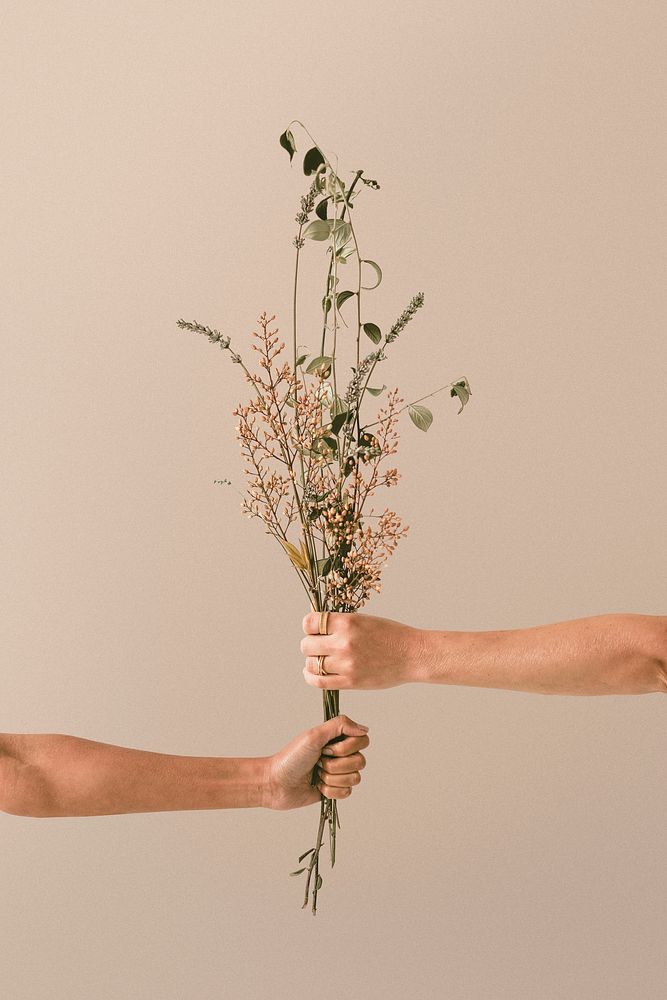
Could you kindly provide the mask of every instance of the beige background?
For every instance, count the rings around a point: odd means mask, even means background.
[[[405,423],[395,506],[413,527],[386,572],[383,592],[366,610],[425,626],[458,629],[514,628],[608,612],[665,613],[665,57],[667,14],[659,1],[608,2],[278,3],[22,2],[3,5],[4,288],[2,379],[2,728],[8,732],[62,732],[145,749],[199,755],[268,754],[321,717],[320,696],[302,682],[299,648],[303,595],[285,559],[214,478],[240,476],[231,409],[246,393],[235,368],[205,339],[176,329],[179,316],[216,325],[243,344],[265,308],[289,331],[295,211],[307,185],[299,159],[310,143],[294,125],[299,154],[292,168],[277,139],[293,117],[301,119],[349,178],[358,166],[383,186],[358,197],[356,217],[365,252],[384,267],[373,318],[386,329],[420,289],[426,302],[382,373],[410,398],[466,374],[474,396],[464,414],[443,394],[427,436]],[[0,815],[3,848],[0,987],[7,1000],[167,1000],[444,997],[450,1000],[658,1000],[667,986],[665,947],[665,710],[662,696],[575,698],[415,686],[342,697],[343,709],[372,728],[363,785],[343,808],[338,863],[325,880],[317,919],[300,909],[301,883],[286,876],[313,838],[317,812],[194,812],[41,820]],[[324,276],[313,255],[313,284],[303,288],[303,312],[316,316]]]

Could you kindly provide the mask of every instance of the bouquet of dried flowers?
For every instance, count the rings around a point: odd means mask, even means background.
[[[362,257],[353,215],[355,200],[363,188],[378,190],[381,186],[358,169],[347,186],[319,145],[315,144],[304,155],[303,172],[313,178],[296,215],[291,361],[285,359],[286,344],[272,324],[276,317],[263,312],[252,335],[256,365],[250,366],[232,346],[230,336],[197,322],[178,321],[178,327],[208,336],[238,364],[254,395],[234,410],[247,485],[241,508],[247,516],[260,519],[286,552],[314,610],[353,612],[361,608],[373,592],[379,592],[382,567],[408,529],[386,505],[376,508],[369,503],[379,490],[396,485],[400,473],[387,462],[397,452],[399,415],[406,410],[416,427],[427,432],[434,416],[422,401],[448,388],[464,408],[472,391],[465,376],[406,405],[398,390],[372,384],[377,366],[386,360],[387,351],[424,303],[420,291],[385,334],[368,317],[371,295],[383,278],[378,262]],[[322,306],[322,329],[318,347],[298,345],[297,306],[300,255],[308,241],[325,244],[328,263]],[[337,802],[322,796],[316,843],[298,859],[306,864],[291,874],[305,873],[304,908],[312,892],[312,912],[316,914],[317,894],[323,882],[318,863],[325,832],[328,827],[331,866],[335,864],[336,828],[340,828]],[[322,690],[325,721],[339,714],[339,691]],[[297,146],[289,127],[278,139],[292,161]],[[387,390],[384,403],[368,418],[368,404]],[[350,272],[350,259],[357,266],[339,291],[339,269]],[[341,370],[344,353],[352,354],[347,376]],[[374,348],[362,356],[362,338],[368,338]]]

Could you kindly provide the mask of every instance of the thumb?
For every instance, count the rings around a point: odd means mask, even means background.
[[[345,715],[339,715],[311,729],[310,733],[313,743],[316,743],[318,747],[322,747],[332,739],[338,736],[361,736],[366,735],[369,727],[355,722]]]

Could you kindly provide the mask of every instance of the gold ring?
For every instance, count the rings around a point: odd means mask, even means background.
[[[317,658],[318,662],[318,673],[321,675],[326,675],[328,672],[324,669],[324,665],[325,656],[320,654]]]
[[[328,635],[327,626],[329,611],[325,610],[320,612],[319,623],[319,628],[318,630],[320,635]]]

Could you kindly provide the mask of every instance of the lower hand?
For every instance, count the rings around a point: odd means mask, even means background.
[[[307,730],[296,737],[267,761],[267,806],[272,809],[285,810],[300,807],[320,800],[321,794],[328,798],[345,798],[351,794],[353,786],[361,781],[360,771],[365,767],[366,759],[360,751],[370,745],[366,727],[359,725],[343,714],[325,723]],[[327,747],[327,742],[341,734],[345,738]],[[316,766],[317,784],[311,784],[311,775]]]
[[[333,690],[354,689],[377,689],[386,688],[418,680],[420,663],[423,656],[423,633],[418,629],[387,619],[360,613],[328,613],[328,635],[318,635],[320,616],[319,612],[311,612],[302,619],[305,638],[301,640],[301,652],[307,657],[303,672],[306,682],[314,687]],[[320,655],[325,656],[324,665],[325,674],[319,674],[317,660]]]

